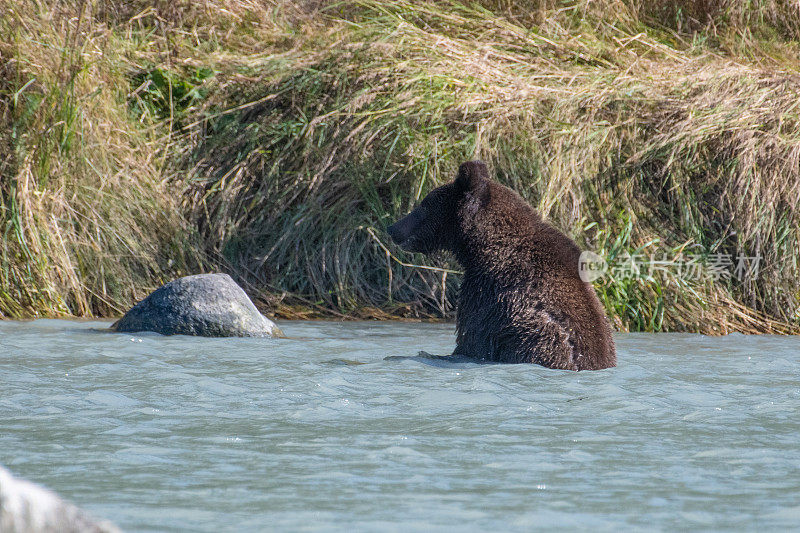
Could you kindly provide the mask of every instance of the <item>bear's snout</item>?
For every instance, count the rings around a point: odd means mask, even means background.
[[[394,242],[395,243],[408,251],[408,246],[413,239],[412,238],[416,224],[416,217],[418,216],[414,210],[410,213],[387,228],[387,231]]]
[[[407,237],[407,235],[404,235],[398,227],[402,220],[394,224],[393,224],[387,228],[387,232],[390,236],[395,244],[400,245]]]

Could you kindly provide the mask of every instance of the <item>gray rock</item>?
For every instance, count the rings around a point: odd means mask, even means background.
[[[27,481],[16,478],[0,465],[0,533],[120,533],[119,529],[109,522],[96,520],[79,508],[63,500],[53,492]]]
[[[280,329],[260,313],[242,289],[226,274],[200,274],[177,279],[166,284],[153,292],[131,309],[112,326],[112,330],[120,332],[152,331],[165,335],[177,334],[213,337],[261,337],[282,336]]]

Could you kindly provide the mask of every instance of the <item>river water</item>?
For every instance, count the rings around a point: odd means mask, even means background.
[[[603,371],[574,373],[527,365],[495,365],[417,357],[419,350],[446,355],[455,346],[452,324],[281,322],[288,339],[213,339],[105,332],[110,323],[39,320],[31,322],[0,322],[0,462],[17,475],[45,485],[95,514],[131,531],[209,531],[316,530],[418,531],[641,530],[784,530],[800,528],[800,338],[733,335],[715,338],[685,334],[617,334],[619,367]]]

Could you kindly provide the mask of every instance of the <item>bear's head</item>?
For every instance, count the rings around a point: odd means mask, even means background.
[[[487,199],[489,178],[487,166],[482,161],[470,161],[460,165],[457,177],[453,182],[441,186],[430,192],[412,212],[392,225],[387,230],[393,241],[408,252],[430,253],[439,250],[455,251],[460,238],[461,229],[460,224],[467,216],[474,216]]]

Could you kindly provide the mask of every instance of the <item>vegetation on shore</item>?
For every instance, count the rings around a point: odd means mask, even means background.
[[[196,2],[87,0],[0,2],[0,229],[0,313],[6,316],[117,315],[152,288],[174,277],[203,270],[226,270],[277,316],[444,317],[451,315],[459,275],[449,257],[429,259],[405,254],[388,243],[382,230],[434,187],[451,179],[459,162],[477,157],[583,247],[600,253],[614,265],[627,257],[652,258],[669,265],[703,264],[707,270],[722,257],[733,259],[722,276],[691,276],[670,266],[629,276],[616,267],[594,284],[618,329],[642,331],[797,332],[800,319],[800,6],[787,0],[649,2],[645,0],[495,1],[293,2],[274,0],[211,0]],[[738,256],[760,257],[756,271],[734,273]]]

